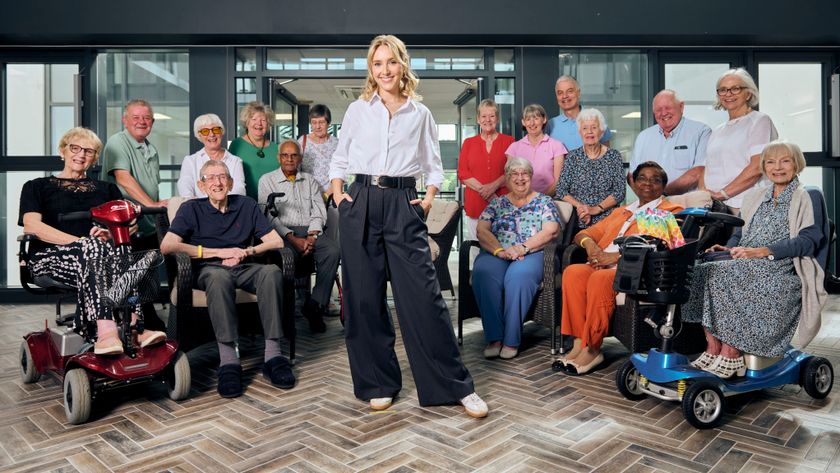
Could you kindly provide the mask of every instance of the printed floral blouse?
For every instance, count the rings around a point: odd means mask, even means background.
[[[538,193],[531,201],[518,208],[511,203],[507,195],[497,197],[492,200],[481,214],[480,220],[489,222],[491,226],[491,231],[505,248],[523,243],[532,236],[541,231],[543,224],[547,222],[560,222],[560,217],[556,206],[549,196]]]

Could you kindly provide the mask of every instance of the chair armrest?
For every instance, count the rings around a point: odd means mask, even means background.
[[[31,256],[29,250],[29,244],[33,241],[37,241],[39,240],[37,236],[33,234],[24,233],[24,234],[18,236],[16,241],[20,242],[20,247],[18,255],[19,259],[19,262],[26,263],[30,262]]]
[[[177,298],[176,305],[181,308],[192,307],[192,260],[187,253],[181,252],[177,252],[166,256],[174,263],[166,265],[168,272],[174,271],[174,273],[168,275],[170,288],[177,288]]]
[[[284,247],[285,248],[274,249],[266,251],[261,257],[265,263],[276,264],[281,270],[283,275],[284,283],[294,286],[295,272],[295,262],[294,255],[291,249]]]
[[[565,270],[565,268],[572,264],[585,263],[587,260],[587,255],[586,251],[583,247],[573,244],[565,248],[562,258],[562,270]]]

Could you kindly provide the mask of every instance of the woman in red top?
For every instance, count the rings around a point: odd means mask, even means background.
[[[459,158],[458,170],[459,180],[466,186],[464,207],[467,218],[467,225],[472,239],[477,239],[476,228],[479,217],[491,199],[497,195],[501,196],[509,192],[504,185],[504,169],[507,159],[504,151],[516,140],[511,136],[497,132],[499,116],[497,103],[490,99],[486,99],[481,101],[478,107],[478,122],[480,126],[480,134],[467,139],[463,143]]]

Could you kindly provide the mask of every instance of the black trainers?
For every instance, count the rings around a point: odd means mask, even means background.
[[[310,330],[314,333],[324,333],[326,330],[326,325],[323,319],[325,308],[310,298],[305,303],[303,309],[303,313],[309,323]]]
[[[282,389],[292,389],[295,385],[296,379],[288,359],[283,356],[277,356],[265,362],[262,370],[263,374],[273,385]]]
[[[241,379],[242,369],[241,365],[237,364],[227,364],[219,367],[217,372],[218,380],[217,390],[220,396],[224,398],[233,398],[241,396],[243,392]]]

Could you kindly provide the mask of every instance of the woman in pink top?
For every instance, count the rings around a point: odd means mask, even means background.
[[[563,143],[552,138],[544,133],[547,121],[547,115],[544,108],[538,104],[532,104],[525,107],[522,114],[522,123],[526,136],[510,145],[505,153],[508,158],[517,157],[527,159],[533,166],[532,188],[541,193],[554,196],[556,186],[562,169],[567,150]]]

